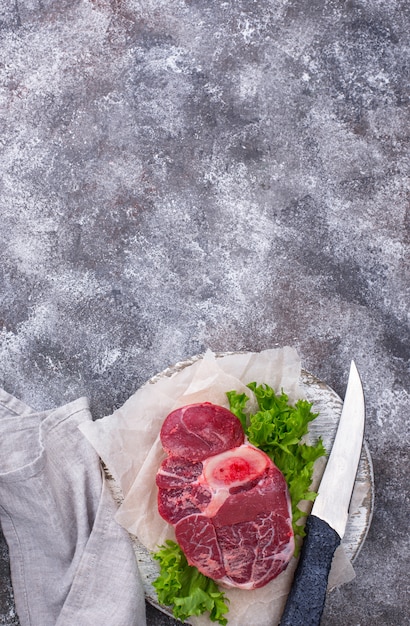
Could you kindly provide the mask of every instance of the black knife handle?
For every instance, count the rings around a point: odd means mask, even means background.
[[[284,612],[281,619],[280,626],[318,626],[323,612],[329,573],[334,553],[341,540],[339,536],[333,528],[323,520],[311,514],[307,519],[305,528],[306,532],[291,590],[288,597]]]

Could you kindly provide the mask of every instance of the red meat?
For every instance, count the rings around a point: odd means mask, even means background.
[[[169,455],[182,457],[194,461],[201,460],[210,456],[240,445],[244,442],[244,433],[238,418],[225,408],[207,402],[188,405],[171,412],[163,423],[160,436],[163,448]]]
[[[186,406],[173,412],[166,418],[161,431],[161,441],[168,455],[157,473],[158,507],[161,516],[175,527],[176,537],[190,564],[195,565],[202,573],[224,585],[249,589],[263,586],[285,569],[294,552],[294,539],[292,530],[290,500],[286,483],[282,474],[265,453],[244,441],[243,429],[238,419],[228,409],[207,403]]]

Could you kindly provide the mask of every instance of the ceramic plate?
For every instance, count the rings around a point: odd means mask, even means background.
[[[352,508],[355,512],[350,514],[342,544],[349,559],[353,562],[359,553],[365,540],[372,518],[374,499],[374,483],[371,456],[366,442],[364,442],[354,489],[352,496]],[[302,394],[308,401],[313,403],[313,411],[320,414],[310,425],[310,432],[314,441],[321,435],[326,450],[330,451],[333,443],[342,409],[343,402],[334,390],[325,383],[307,371],[302,370],[301,377]],[[146,598],[149,602],[166,614],[172,616],[172,612],[166,607],[159,604],[152,583],[158,575],[158,565],[151,557],[149,551],[132,535],[133,544],[143,580]],[[198,355],[168,368],[150,379],[147,384],[155,385],[158,380],[171,376],[201,359],[203,355]],[[117,501],[121,503],[121,492],[107,472],[111,488]],[[228,353],[216,354],[217,359]]]

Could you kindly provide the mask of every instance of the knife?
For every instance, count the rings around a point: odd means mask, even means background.
[[[363,390],[359,374],[354,361],[352,361],[340,420],[333,446],[310,514],[307,519],[305,528],[306,532],[293,582],[279,626],[318,626],[323,612],[329,573],[334,553],[343,538],[348,517],[349,506],[361,453],[364,429],[365,407]]]

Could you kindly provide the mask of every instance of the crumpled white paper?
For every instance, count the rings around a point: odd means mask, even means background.
[[[203,357],[167,376],[160,376],[153,382],[148,382],[127,400],[124,405],[109,416],[97,421],[81,424],[80,429],[94,447],[121,489],[123,496],[123,501],[116,515],[117,521],[141,542],[149,550],[154,550],[167,539],[175,539],[173,528],[160,517],[157,508],[157,490],[154,479],[159,466],[165,457],[159,438],[159,431],[166,416],[174,409],[190,403],[208,401],[230,408],[225,392],[234,390],[252,395],[246,385],[250,382],[267,383],[278,391],[285,390],[292,403],[302,396],[299,384],[301,368],[299,356],[293,348],[286,347],[254,353],[236,353],[218,357],[208,350]],[[247,626],[251,623],[261,626],[273,626],[279,623],[296,565],[296,559],[292,559],[287,569],[263,588],[249,591],[234,589],[225,590],[230,601],[228,619],[229,626]],[[340,547],[336,552],[329,580],[330,587],[349,581],[354,577],[354,570]],[[210,620],[205,616],[191,618],[190,622],[195,626],[209,626]],[[318,484],[322,470],[319,465],[315,480]]]

